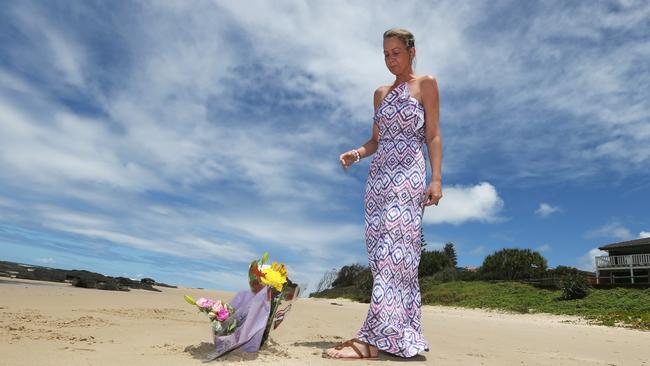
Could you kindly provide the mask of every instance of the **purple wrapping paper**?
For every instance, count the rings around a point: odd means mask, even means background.
[[[256,294],[249,290],[237,292],[233,299],[229,302],[235,310],[235,316],[239,324],[237,328],[232,334],[224,336],[214,335],[215,351],[207,355],[205,361],[212,361],[227,352],[240,347],[246,352],[255,352],[259,350],[263,334],[269,317],[271,304],[267,297],[268,286],[264,288]]]

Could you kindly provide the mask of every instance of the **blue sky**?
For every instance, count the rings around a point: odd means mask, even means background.
[[[7,1],[0,12],[0,259],[67,268],[83,268],[113,275],[144,277],[189,286],[235,290],[245,287],[247,264],[265,251],[288,266],[292,279],[313,288],[326,270],[355,262],[367,263],[363,232],[363,193],[369,158],[344,173],[337,161],[339,153],[366,142],[371,130],[373,90],[394,80],[383,64],[381,33],[391,27],[404,27],[416,34],[416,73],[433,75],[439,83],[443,145],[443,198],[439,206],[426,209],[424,230],[429,249],[454,242],[461,267],[480,265],[486,255],[505,246],[540,250],[551,266],[568,265],[590,269],[600,245],[650,235],[650,45],[650,5],[643,1],[524,2],[520,1],[425,2],[171,1]]]

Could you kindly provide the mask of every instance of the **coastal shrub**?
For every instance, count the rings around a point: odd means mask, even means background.
[[[455,268],[453,267],[447,267],[445,268],[444,268],[432,275],[432,279],[435,281],[442,282],[448,282],[457,280],[457,272]]]
[[[441,251],[434,250],[432,251],[422,251],[418,271],[419,278],[420,277],[430,276],[438,272],[444,268],[452,267],[453,265],[449,257],[445,253]]]
[[[366,266],[358,264],[354,264],[348,265],[342,267],[339,271],[336,278],[332,283],[332,287],[341,287],[350,286],[354,285],[357,281],[357,279]]]
[[[581,272],[577,268],[568,266],[567,266],[560,265],[555,268],[549,269],[546,272],[546,276],[549,277],[558,277],[560,278],[565,277],[571,275],[576,275]]]
[[[528,301],[522,301],[522,302],[514,304],[511,309],[513,311],[523,314],[527,314],[531,312],[531,303]]]
[[[445,288],[440,287],[435,291],[428,291],[422,294],[422,302],[428,304],[452,305],[456,305],[460,302],[464,300],[467,295],[455,289]]]
[[[491,280],[515,280],[531,278],[538,278],[547,270],[547,261],[542,255],[535,251],[528,249],[522,249],[515,248],[511,249],[504,249],[497,251],[486,257],[479,271],[482,279]]]
[[[590,287],[586,280],[585,276],[578,274],[571,274],[566,276],[561,280],[560,285],[562,293],[562,299],[567,300],[580,299],[584,298],[588,295],[590,291]]]
[[[565,278],[578,275],[587,276],[589,272],[580,270],[574,267],[560,265],[555,268],[551,269],[547,269],[541,278],[538,284],[536,284],[537,287],[546,288],[557,290],[562,290],[562,282]]]
[[[356,279],[355,286],[359,294],[359,301],[366,303],[369,303],[371,299],[372,293],[373,283],[374,285],[372,273],[370,267],[366,266],[359,274]]]
[[[480,275],[477,271],[459,270],[461,271],[457,271],[456,278],[459,281],[476,281],[481,279]]]

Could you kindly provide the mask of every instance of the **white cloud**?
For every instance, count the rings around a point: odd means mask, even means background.
[[[578,258],[577,263],[577,268],[588,271],[595,271],[596,267],[595,266],[595,256],[607,256],[608,254],[607,252],[599,250],[598,248],[594,248],[582,256]]]
[[[52,258],[50,257],[43,257],[41,258],[36,258],[35,260],[37,263],[48,264],[54,263],[56,261]]]
[[[75,39],[76,34],[55,26],[47,14],[40,7],[29,4],[22,4],[11,8],[12,13],[20,22],[22,31],[20,35],[26,38],[28,43],[40,44],[38,51],[40,55],[50,66],[48,72],[51,81],[63,81],[61,87],[85,87],[84,66],[86,59],[86,53],[81,44]]]
[[[485,254],[487,249],[484,245],[480,245],[470,250],[469,254],[475,256],[479,256]]]
[[[157,206],[148,211],[144,206],[141,210],[127,214],[122,211],[117,211],[115,216],[92,213],[81,214],[72,210],[52,206],[40,205],[31,213],[38,217],[45,227],[68,233],[76,234],[86,237],[90,242],[105,241],[142,250],[186,258],[201,258],[207,260],[219,260],[232,263],[244,263],[259,255],[250,245],[244,242],[220,238],[212,238],[205,234],[192,232],[190,222],[203,227],[202,219],[194,212],[188,210],[159,212],[161,207]],[[127,216],[128,222],[120,218],[121,213]],[[179,228],[187,228],[181,232]]]
[[[240,291],[248,288],[249,286],[246,272],[242,273],[234,273],[231,271],[222,271],[208,270],[210,271],[190,272],[183,273],[182,277],[187,277],[204,282],[207,282],[211,284],[210,290],[229,291]],[[250,260],[256,259],[254,257]]]
[[[547,217],[554,213],[559,212],[560,208],[556,206],[553,206],[547,203],[546,203],[541,202],[539,208],[534,212],[538,215],[542,217]]]
[[[549,244],[545,244],[540,246],[537,248],[537,251],[542,252],[547,252],[552,250],[552,248]]]
[[[467,53],[463,46],[463,28],[481,14],[482,5],[460,5],[452,2],[429,4],[427,10],[422,9],[423,4],[382,2],[356,3],[338,1],[325,3],[315,2],[297,4],[293,1],[279,1],[272,3],[263,1],[229,2],[218,2],[247,33],[256,48],[268,64],[285,64],[290,54],[293,62],[313,77],[306,83],[293,79],[286,79],[286,83],[301,93],[313,93],[319,97],[336,100],[347,113],[351,113],[366,125],[372,110],[372,93],[379,84],[392,82],[393,76],[388,73],[384,64],[382,50],[382,33],[395,25],[395,19],[402,19],[418,38],[418,67],[427,73],[449,74],[459,57],[466,61]],[[413,17],[421,13],[446,14],[433,23],[427,18]],[[283,18],[283,22],[269,22],[268,14],[277,14]],[[426,36],[435,34],[440,36]]]
[[[250,237],[264,245],[277,246],[304,254],[308,254],[311,259],[325,259],[344,258],[352,253],[365,253],[363,226],[359,224],[321,221],[313,221],[306,218],[296,217],[289,221],[282,217],[275,217],[271,215],[263,215],[249,214],[244,217],[233,215],[222,217],[217,219],[219,226]],[[362,220],[362,212],[359,212],[359,220]],[[357,244],[352,248],[349,243]],[[349,257],[347,261],[351,261],[353,257]],[[262,209],[260,213],[266,211]]]
[[[589,231],[586,235],[587,238],[611,238],[619,240],[628,240],[633,238],[633,237],[629,229],[623,226],[617,221],[613,221],[602,226]]]
[[[228,110],[230,102],[256,104],[245,99],[232,101],[235,89],[257,91],[260,87],[246,84],[246,77],[225,90],[237,61],[237,49],[227,31],[231,20],[210,4],[172,5],[161,4],[143,9],[141,29],[110,29],[128,38],[125,68],[111,80],[120,86],[107,95],[89,86],[103,74],[90,58],[82,57],[83,44],[61,25],[49,35],[55,54],[47,57],[25,45],[22,53],[30,64],[55,57],[57,73],[46,74],[48,80],[59,78],[83,92],[71,96],[68,89],[51,95],[18,76],[0,69],[0,75],[13,89],[24,93],[25,101],[10,93],[0,93],[0,162],[3,166],[2,181],[23,195],[40,198],[12,208],[23,215],[10,216],[4,209],[1,218],[24,217],[41,218],[45,228],[80,235],[88,242],[109,242],[137,249],[187,258],[216,258],[235,261],[257,256],[252,248],[260,240],[277,245],[284,243],[290,249],[339,259],[330,249],[346,240],[363,244],[362,211],[355,226],[343,218],[325,223],[312,213],[346,208],[336,183],[344,182],[353,188],[359,184],[343,174],[337,165],[336,154],[331,151],[338,143],[322,117],[315,123],[292,127],[290,132],[243,110]],[[91,100],[74,100],[79,103],[97,103],[105,113],[92,117],[76,115],[59,97],[81,98],[81,94]],[[27,5],[16,5],[16,11],[28,26],[35,42],[45,36],[33,25],[42,22],[39,10]],[[329,151],[331,159],[311,159],[313,153],[325,149]],[[209,114],[216,107],[235,114],[235,118]],[[249,215],[246,205],[259,205],[256,218]],[[147,197],[150,193],[171,197],[173,202]],[[176,200],[189,200],[190,208],[172,203]],[[291,119],[282,123],[298,124],[303,121]],[[179,16],[187,26],[177,28]],[[248,56],[256,57],[247,50],[238,49]],[[55,26],[46,22],[48,29]]]
[[[483,182],[474,186],[452,186],[443,188],[443,197],[439,202],[438,206],[430,206],[424,209],[424,224],[436,224],[443,223],[460,224],[469,221],[492,222],[500,220],[498,215],[504,204],[493,185],[487,182]]]
[[[650,231],[641,231],[639,234],[639,238],[650,238]]]

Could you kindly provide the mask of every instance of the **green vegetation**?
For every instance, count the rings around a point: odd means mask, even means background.
[[[650,330],[650,289],[626,288],[599,289],[590,287],[586,279],[587,273],[571,267],[563,266],[548,270],[546,260],[537,252],[526,249],[502,249],[486,257],[479,271],[473,272],[455,267],[456,255],[452,243],[448,243],[443,251],[422,251],[419,272],[422,305],[445,305],[472,308],[497,309],[521,313],[544,313],[581,316],[597,324],[610,325],[621,325],[634,328]],[[343,267],[338,273],[328,272],[320,285],[331,283],[328,288],[309,295],[313,297],[330,298],[345,298],[366,303],[370,302],[373,282],[369,267],[357,264]]]
[[[481,274],[484,279],[506,280],[515,280],[534,277],[534,279],[542,275],[547,270],[547,263],[546,259],[542,257],[540,253],[526,249],[503,249],[490,255],[485,258],[480,270]]]
[[[650,330],[650,289],[619,288],[605,289],[592,289],[588,297],[569,301],[563,300],[562,290],[553,290],[541,289],[529,284],[507,281],[494,283],[482,281],[464,281],[438,282],[431,276],[420,279],[423,305],[442,305],[472,308],[497,309],[520,313],[544,313],[581,316],[597,324],[610,325],[622,325],[634,328]],[[363,297],[353,285],[324,291],[312,296],[324,298],[336,298],[340,297],[363,302],[369,302],[369,298]]]
[[[581,299],[586,297],[590,292],[590,288],[584,276],[572,274],[567,276],[562,279],[560,285],[562,292],[562,299],[567,300]]]
[[[440,271],[445,268],[452,267],[452,262],[450,258],[443,252],[434,250],[435,251],[425,251],[421,253],[420,263],[419,270],[419,277],[423,277],[432,275]]]
[[[365,303],[370,303],[370,297],[365,294],[361,293],[355,286],[347,286],[343,287],[336,287],[324,290],[320,292],[316,293],[312,293],[308,296],[318,298],[329,298],[333,299],[338,298],[343,298]]]
[[[593,321],[598,324],[613,325],[620,323],[631,327],[650,330],[650,289],[619,288],[605,289],[592,289],[589,295],[584,298],[567,301],[563,299],[563,291],[542,289],[526,284],[508,281],[496,283],[480,281],[458,281],[441,283],[425,277],[421,281],[422,303],[432,305],[449,305],[472,308],[500,309],[521,313],[546,313],[582,316]]]

